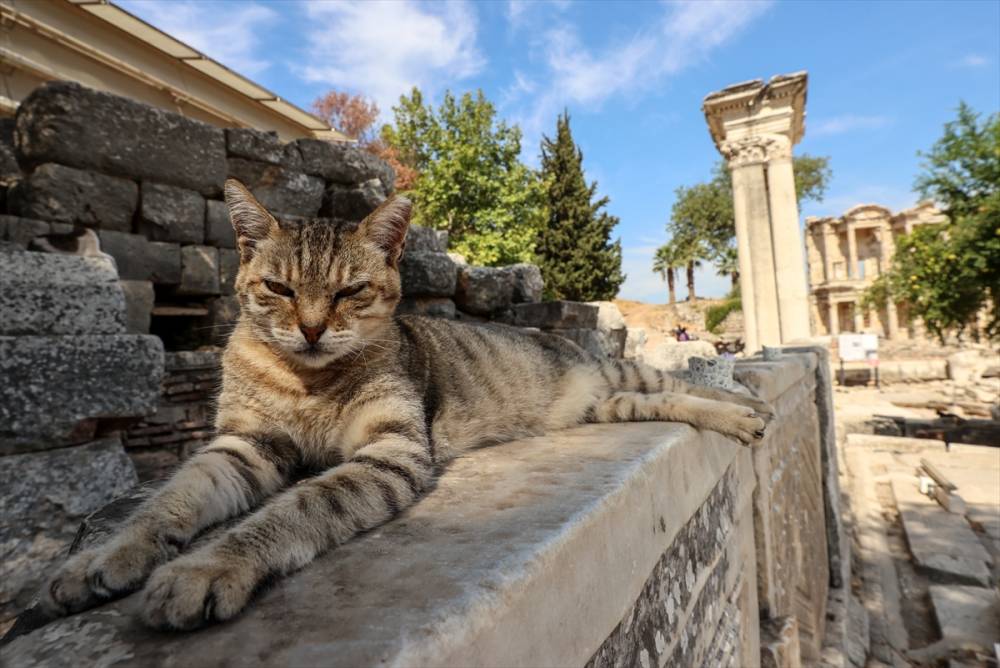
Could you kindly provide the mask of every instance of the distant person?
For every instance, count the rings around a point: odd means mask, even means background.
[[[675,336],[677,341],[681,342],[685,342],[690,341],[690,336],[684,326],[678,326],[675,332]]]

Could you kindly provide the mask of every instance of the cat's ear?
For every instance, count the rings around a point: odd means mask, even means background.
[[[236,233],[238,243],[243,259],[248,259],[251,255],[256,243],[270,235],[278,229],[277,221],[271,215],[256,199],[248,189],[239,181],[235,179],[227,179],[224,188],[225,200],[229,210],[231,222]]]
[[[396,195],[386,201],[364,219],[360,227],[360,233],[373,242],[385,255],[387,263],[392,266],[396,266],[402,254],[404,248],[407,229],[409,225],[412,208],[412,204],[407,198]]]

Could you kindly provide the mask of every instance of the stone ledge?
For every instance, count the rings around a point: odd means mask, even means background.
[[[709,542],[727,546],[699,571],[666,575],[683,579],[688,594],[670,608],[677,635],[655,639],[656,651],[663,659],[696,649],[708,658],[724,650],[740,664],[756,653],[756,602],[753,591],[752,527],[747,526],[754,480],[748,451],[721,437],[675,424],[649,423],[621,425],[593,425],[480,450],[454,461],[431,494],[397,520],[332,551],[262,594],[238,620],[193,634],[162,634],[148,631],[135,622],[137,596],[59,621],[13,640],[0,654],[4,662],[26,668],[112,662],[116,665],[197,665],[222,661],[235,665],[583,665],[605,650],[625,623],[632,624],[634,606],[646,607],[651,575],[673,548],[685,562],[699,564],[700,544],[681,544],[695,519],[713,512],[705,500],[722,495],[728,514],[744,518],[714,527]],[[749,582],[732,593],[724,588],[743,570]],[[741,600],[739,608],[716,605],[719,597]],[[720,642],[716,627],[727,631]]]

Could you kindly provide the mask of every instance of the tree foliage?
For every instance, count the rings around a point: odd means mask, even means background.
[[[654,255],[653,271],[661,276],[661,280],[666,280],[668,284],[668,304],[676,304],[676,271],[684,267],[685,263],[676,245],[669,243],[658,248]]]
[[[985,333],[989,338],[1000,339],[1000,183],[1000,114],[995,113],[983,119],[964,102],[959,105],[956,119],[945,124],[943,135],[923,157],[923,173],[916,178],[915,187],[922,196],[936,201],[948,218],[947,224],[918,227],[898,241],[891,267],[866,294],[867,303],[883,303],[890,299],[907,304],[910,315],[921,318],[928,330],[943,340],[947,332],[953,331],[960,335],[975,325],[979,311],[988,309],[989,318]]]
[[[621,271],[621,246],[619,240],[611,241],[611,234],[620,220],[603,210],[610,198],[597,196],[597,182],[587,183],[582,165],[583,154],[573,140],[568,112],[558,117],[556,138],[543,137],[541,148],[542,170],[546,193],[548,216],[538,235],[537,259],[544,276],[547,295],[552,298],[585,301],[613,299],[625,277]]]
[[[532,260],[537,236],[545,215],[543,185],[537,173],[520,163],[521,135],[519,128],[497,120],[495,108],[480,91],[465,94],[458,98],[447,91],[437,109],[425,102],[419,89],[414,88],[408,96],[404,95],[393,109],[395,124],[382,127],[381,139],[395,154],[400,162],[418,175],[407,188],[407,193],[415,202],[415,223],[450,231],[452,248],[476,264],[499,265]]]
[[[680,186],[675,192],[675,201],[667,227],[672,240],[667,244],[676,247],[674,252],[687,256],[686,265],[691,283],[689,292],[693,295],[693,269],[699,261],[710,261],[720,275],[730,275],[735,286],[738,276],[738,262],[735,239],[735,223],[731,175],[724,162],[720,161],[714,166],[711,180],[691,186]],[[800,205],[805,200],[821,201],[832,176],[828,157],[804,155],[793,158],[793,165],[797,197]]]

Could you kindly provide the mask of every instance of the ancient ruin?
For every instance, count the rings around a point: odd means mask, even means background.
[[[810,305],[814,336],[837,335],[842,332],[873,333],[889,339],[911,339],[923,335],[920,323],[909,318],[904,304],[888,303],[881,309],[862,309],[861,304],[862,294],[890,265],[895,249],[895,239],[921,225],[945,223],[947,219],[928,200],[894,214],[887,208],[873,203],[855,206],[839,217],[806,217],[806,244],[810,285]]]
[[[726,160],[732,174],[735,221],[739,260],[740,284],[748,352],[757,352],[760,348],[805,339],[810,336],[805,265],[792,166],[792,147],[803,137],[807,81],[807,74],[801,72],[773,77],[767,84],[757,80],[733,85],[705,97],[703,108],[713,141]]]

